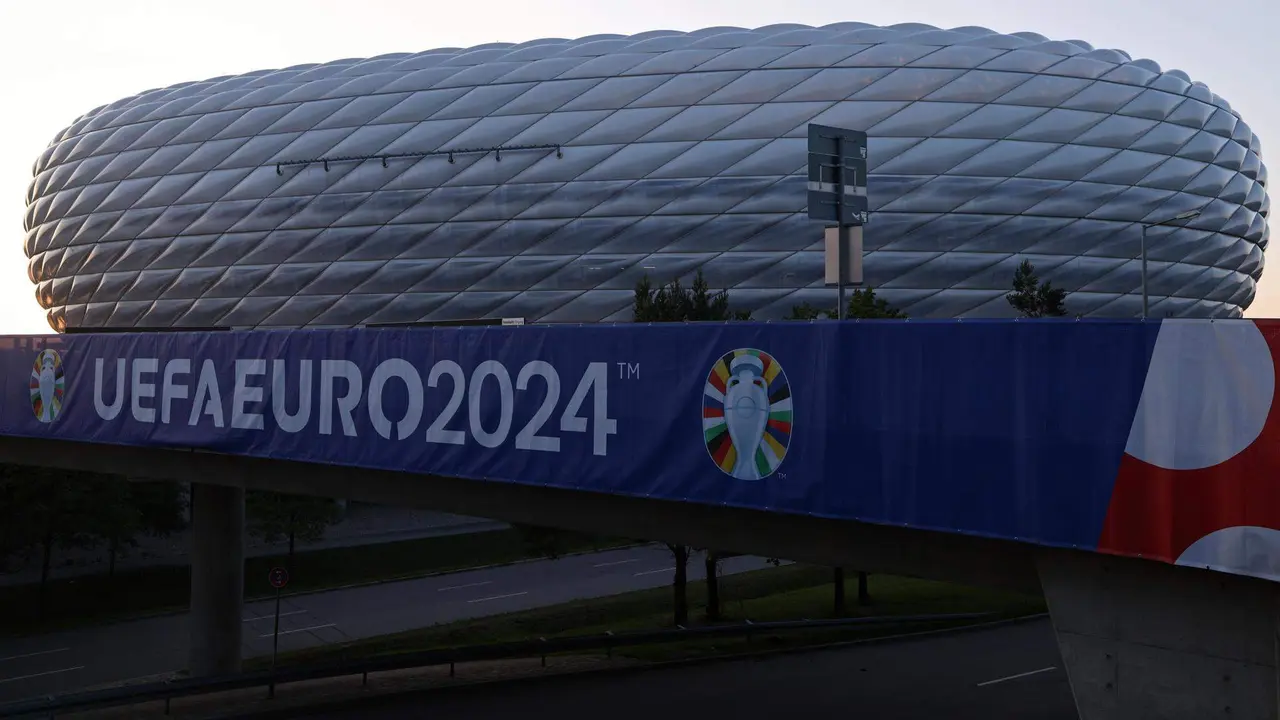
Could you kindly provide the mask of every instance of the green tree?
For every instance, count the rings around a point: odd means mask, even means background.
[[[855,289],[850,295],[846,307],[846,317],[852,319],[907,319],[907,315],[883,299],[876,296],[874,289],[870,288]],[[787,319],[798,320],[836,319],[839,315],[835,307],[827,309],[816,307],[807,302],[793,307]]]
[[[658,288],[654,288],[647,274],[638,282],[634,293],[633,312],[634,322],[681,322],[750,320],[750,312],[731,310],[727,291],[712,292],[700,269],[689,287],[685,288],[677,278]],[[667,543],[675,562],[675,577],[673,583],[673,600],[675,625],[688,625],[687,564],[693,549],[686,545]],[[720,617],[718,583],[718,564],[720,555],[714,551],[707,550],[708,618]]]
[[[269,543],[287,539],[288,545],[286,568],[292,567],[297,540],[314,541],[322,538],[326,529],[340,519],[340,509],[336,500],[329,498],[293,495],[261,491],[250,491],[246,497],[246,518],[250,533]]]
[[[1060,317],[1068,314],[1065,304],[1066,290],[1052,287],[1049,281],[1040,282],[1033,265],[1029,260],[1024,260],[1015,271],[1012,291],[1006,295],[1006,299],[1019,314],[1026,318]]]

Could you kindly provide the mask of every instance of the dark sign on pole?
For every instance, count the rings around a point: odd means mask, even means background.
[[[269,582],[273,588],[280,589],[287,585],[289,578],[287,570],[282,567],[273,567],[269,574]]]
[[[836,225],[861,225],[867,222],[868,209],[867,194],[867,134],[863,132],[810,124],[808,128],[808,215],[810,219]]]
[[[867,168],[868,145],[866,132],[808,124],[808,213],[809,219],[836,226],[826,244],[827,280],[830,284],[833,273],[838,290],[837,317],[843,321],[846,313],[845,287],[848,282],[861,283],[862,225],[868,221]]]

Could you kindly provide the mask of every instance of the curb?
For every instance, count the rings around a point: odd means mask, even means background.
[[[781,648],[623,666],[518,677],[501,680],[482,680],[441,687],[412,690],[333,700],[323,704],[302,704],[290,707],[250,711],[240,714],[209,716],[215,720],[279,720],[308,717],[324,712],[347,711],[364,706],[373,711],[378,705],[446,693],[460,693],[489,690],[492,686],[509,686],[587,678],[606,677],[745,660],[755,660],[787,655],[819,652],[967,633],[1032,622],[1050,617],[1047,612],[1030,615],[958,626],[816,645]]]
[[[565,558],[646,547],[657,543],[641,542],[601,549],[585,550],[565,553],[555,558],[526,558],[500,563],[411,574],[381,579],[364,581],[343,585],[281,593],[281,599],[409,581],[493,569],[537,562],[551,561]],[[189,607],[180,608],[170,607],[114,618],[109,618],[102,622],[93,622],[43,629],[35,632],[9,635],[0,634],[0,639],[10,640],[37,637],[50,634],[105,627],[126,623],[182,615],[189,612]],[[274,595],[243,598],[243,604],[274,600]],[[374,548],[379,544],[370,544],[359,547]]]

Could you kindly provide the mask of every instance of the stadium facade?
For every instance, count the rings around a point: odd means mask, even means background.
[[[55,330],[101,326],[330,326],[515,316],[550,322],[629,320],[633,286],[645,273],[660,281],[702,270],[713,287],[729,288],[733,304],[761,318],[782,317],[798,303],[832,304],[834,292],[823,286],[822,228],[806,219],[806,126],[813,122],[869,132],[871,222],[866,226],[867,283],[913,317],[1002,316],[1015,266],[1025,257],[1068,296],[1071,311],[1096,316],[1138,315],[1142,226],[1197,209],[1201,215],[1179,226],[1153,229],[1149,237],[1151,315],[1237,317],[1248,307],[1262,272],[1269,204],[1259,140],[1227,102],[1182,72],[1080,41],[970,28],[841,23],[653,32],[444,49],[257,72],[147,91],[89,112],[60,134],[36,162],[26,218],[29,273]]]

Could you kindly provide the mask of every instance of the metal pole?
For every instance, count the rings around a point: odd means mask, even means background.
[[[1148,297],[1147,274],[1147,260],[1146,241],[1148,226],[1143,224],[1142,228],[1140,248],[1141,260],[1141,291],[1142,301],[1141,318],[1146,319],[1148,315]]]
[[[844,222],[844,198],[845,188],[844,169],[843,136],[835,137],[836,145],[835,187],[837,196],[836,205],[836,212],[838,225],[836,259],[838,267],[837,274],[838,300],[837,316],[838,320],[844,320],[846,316],[845,285],[846,281],[845,267],[846,263],[845,252],[849,236],[848,226]]]
[[[272,675],[269,687],[269,698],[274,698],[275,678],[275,674],[278,651],[279,623],[280,613],[280,588],[276,586],[275,599],[275,612],[273,638],[273,649],[271,665],[271,671]]]

